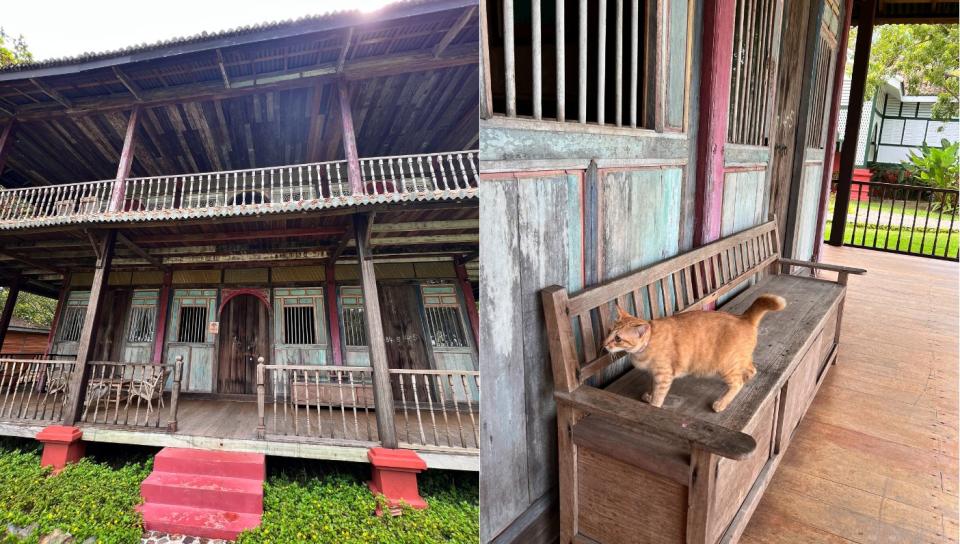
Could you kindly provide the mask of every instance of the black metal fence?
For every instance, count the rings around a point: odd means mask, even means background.
[[[960,238],[960,218],[958,214],[958,190],[876,182],[852,181],[843,239],[844,245],[919,256],[957,261]],[[831,230],[842,226],[829,224],[824,239],[829,239]]]

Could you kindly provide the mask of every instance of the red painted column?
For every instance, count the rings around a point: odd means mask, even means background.
[[[694,238],[694,246],[703,245],[719,238],[721,230],[723,189],[724,183],[724,151],[727,135],[736,0],[704,0],[703,47],[702,52],[696,174],[696,208]]]
[[[337,294],[335,276],[335,263],[330,263],[325,267],[326,279],[324,290],[325,295],[328,319],[328,328],[330,332],[330,343],[332,350],[333,361],[335,365],[343,365],[343,358],[340,335],[340,331],[339,316],[337,304]]]
[[[836,142],[836,136],[846,60],[846,53],[852,17],[853,0],[846,0],[844,4],[844,21],[841,31],[837,48],[838,57],[835,67],[832,95],[832,99],[823,167],[821,200],[818,212],[814,247],[812,260],[818,263],[824,241],[823,239],[826,215],[829,204],[829,198],[832,179]]]
[[[158,305],[157,324],[155,329],[154,350],[152,361],[155,364],[161,364],[164,345],[166,324],[168,319],[170,296],[170,292],[172,281],[172,271],[167,269],[164,273],[162,286],[159,295]]]
[[[60,291],[57,304],[48,337],[47,346],[44,353],[44,357],[49,357],[52,352],[55,338],[57,333],[60,320],[68,299],[72,274],[68,269],[63,276],[63,284]]]
[[[468,278],[464,262],[455,262],[455,271],[463,293],[466,305],[467,312],[476,345],[479,346],[480,337],[479,336],[479,317],[475,299],[473,295],[473,290]]]

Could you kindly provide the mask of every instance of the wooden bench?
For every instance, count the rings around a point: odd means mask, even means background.
[[[864,274],[864,270],[784,259],[779,256],[776,223],[772,221],[573,295],[557,285],[542,291],[557,403],[560,491],[561,543],[692,542],[737,542],[795,431],[835,357],[848,274]],[[710,404],[726,390],[720,378],[685,377],[675,381],[661,409],[639,400],[652,386],[648,373],[634,369],[627,358],[602,352],[601,343],[616,315],[614,303],[649,320],[722,302],[722,310],[740,314],[763,293],[774,293],[788,300],[785,310],[767,315],[760,326],[754,362],[758,371],[724,412],[714,413]],[[837,272],[836,282],[812,277],[812,270]],[[793,267],[806,270],[805,276],[789,275]]]

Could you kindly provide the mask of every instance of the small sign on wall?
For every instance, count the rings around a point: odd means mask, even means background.
[[[207,332],[210,334],[216,335],[219,333],[220,323],[216,321],[213,321],[208,323],[208,328]]]

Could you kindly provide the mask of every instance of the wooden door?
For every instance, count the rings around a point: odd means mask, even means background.
[[[379,295],[388,366],[392,369],[431,369],[431,364],[420,314],[419,286],[414,284],[380,284]],[[400,391],[398,380],[390,380],[394,385],[396,399],[406,398],[412,400],[413,387],[405,391]],[[423,380],[417,380],[416,394],[418,399],[427,398]]]
[[[181,388],[186,392],[213,392],[214,380],[212,362],[214,358],[216,336],[208,330],[208,325],[211,320],[216,319],[217,289],[175,289],[167,331],[166,360],[167,364],[174,364],[178,356],[183,358],[184,368]]]
[[[257,359],[262,356],[268,361],[270,356],[268,329],[269,318],[266,306],[254,295],[238,295],[227,302],[220,314],[220,330],[218,339],[217,388],[218,393],[237,394],[256,394],[256,373]]]

